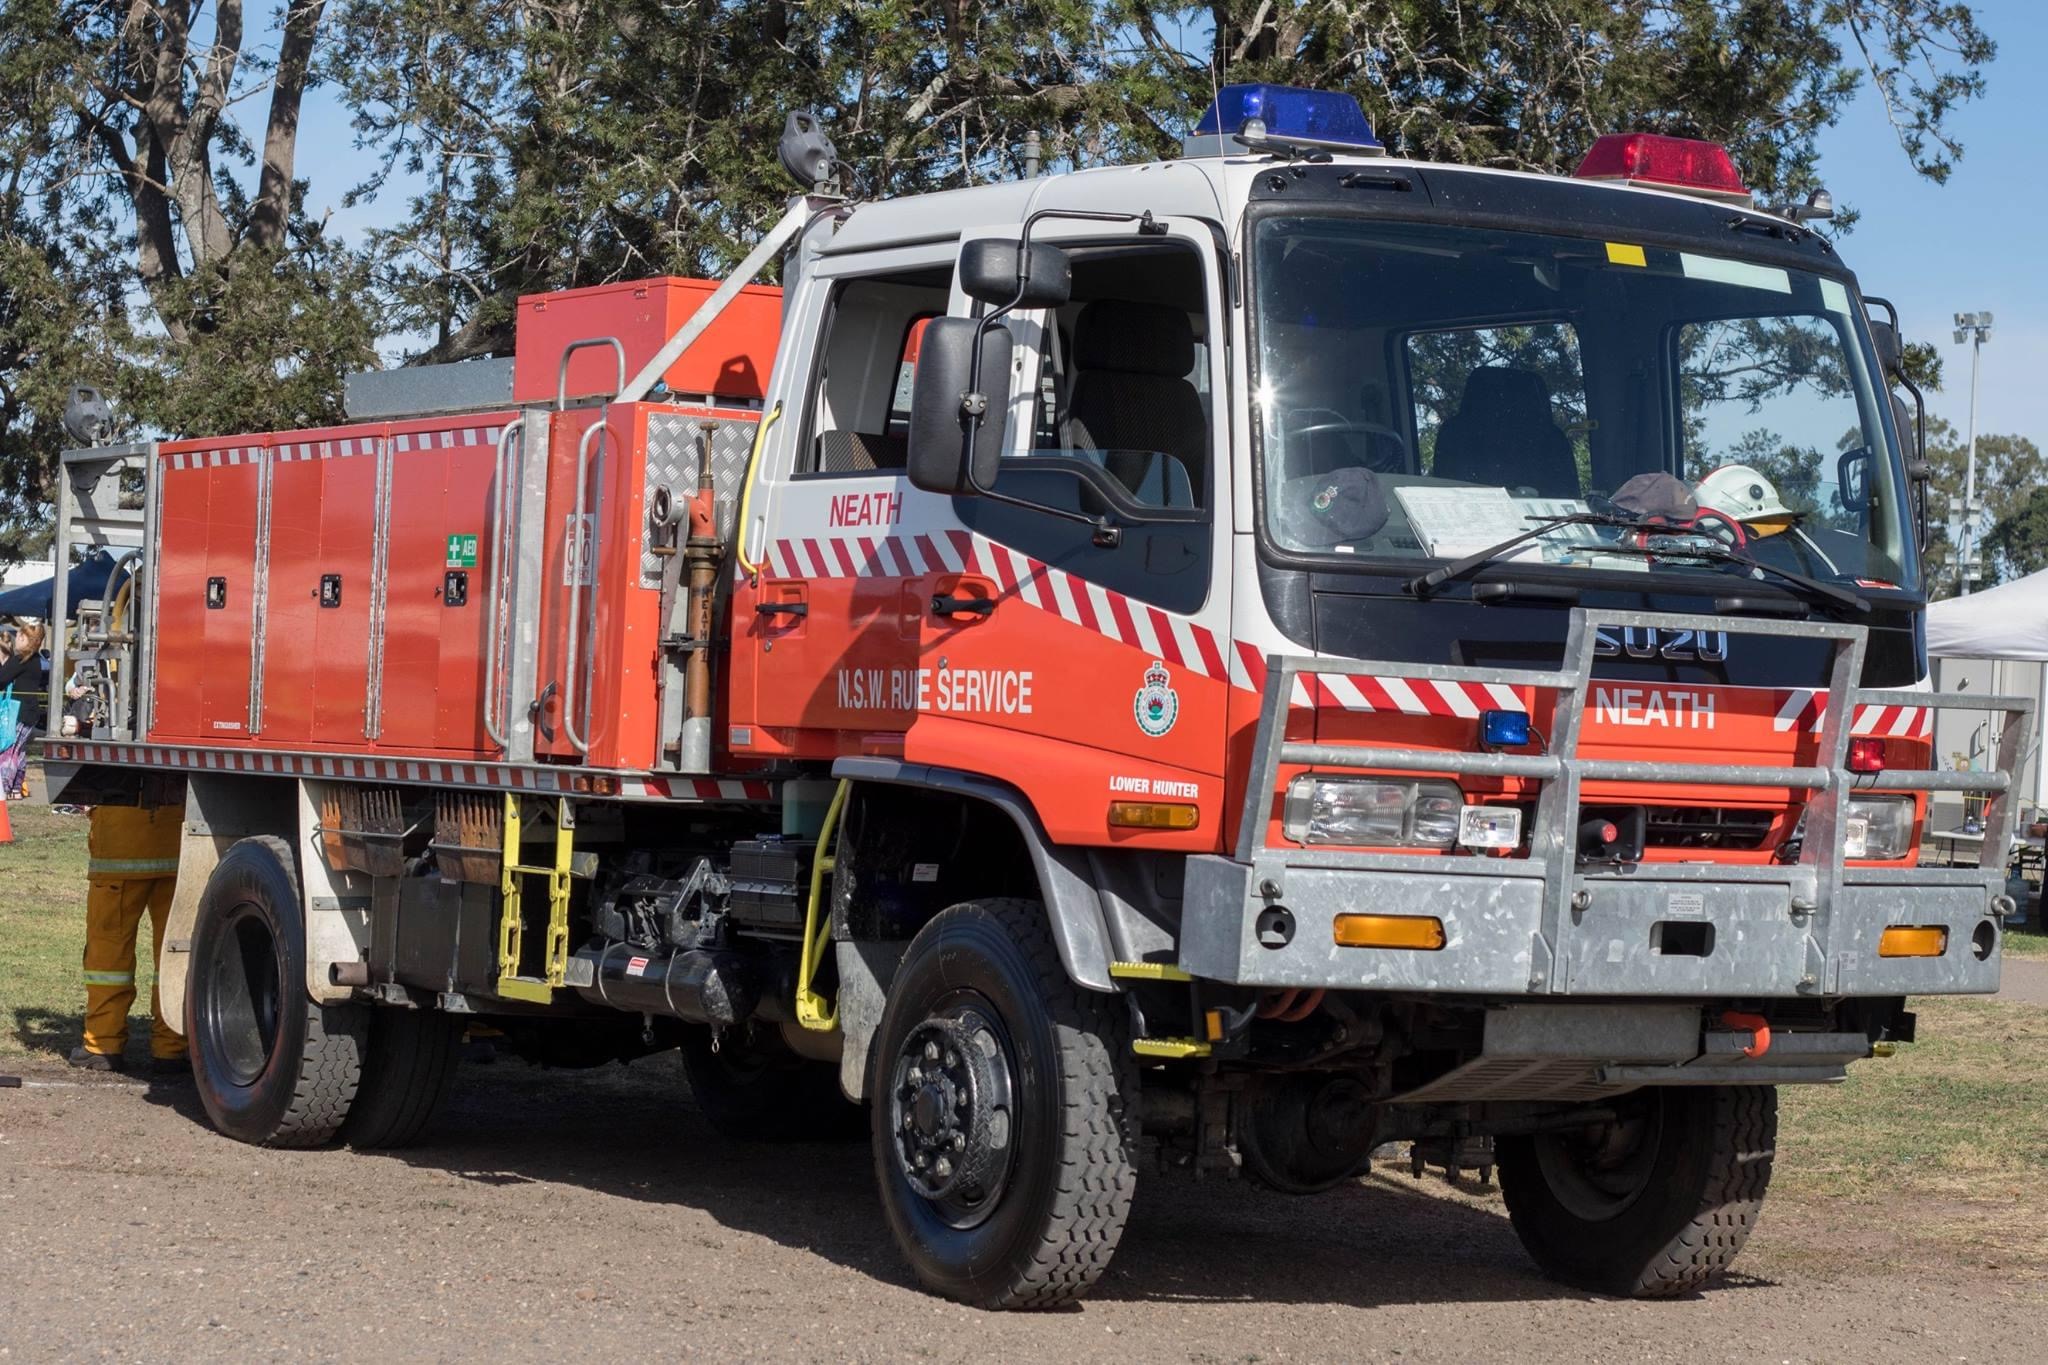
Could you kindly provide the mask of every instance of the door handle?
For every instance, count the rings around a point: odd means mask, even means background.
[[[963,613],[986,617],[992,613],[997,604],[994,598],[983,596],[958,596],[940,593],[933,596],[930,607],[934,615],[948,617]]]
[[[755,604],[756,615],[765,616],[787,616],[795,618],[806,618],[808,614],[808,603],[803,601],[762,601]]]

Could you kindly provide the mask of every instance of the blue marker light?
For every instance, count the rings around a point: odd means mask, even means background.
[[[1529,745],[1531,737],[1530,717],[1526,712],[1511,710],[1485,710],[1480,715],[1481,744],[1487,748],[1514,748]]]
[[[1347,93],[1269,84],[1244,84],[1224,86],[1197,126],[1196,136],[1227,136],[1241,132],[1247,120],[1258,119],[1264,122],[1268,137],[1276,142],[1351,148],[1363,151],[1384,151],[1358,101]]]

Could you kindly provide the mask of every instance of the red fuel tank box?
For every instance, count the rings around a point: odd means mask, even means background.
[[[519,403],[551,402],[557,397],[561,358],[571,343],[615,338],[623,349],[626,379],[643,366],[717,288],[716,282],[682,277],[663,277],[521,297],[518,304],[513,398]],[[764,394],[781,329],[782,290],[771,286],[747,286],[664,377],[672,394],[716,396],[732,399],[760,399]],[[616,393],[620,379],[618,353],[606,344],[579,349],[569,360],[567,394],[571,398]]]

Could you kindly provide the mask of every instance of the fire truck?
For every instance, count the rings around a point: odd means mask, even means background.
[[[1281,87],[1225,88],[1180,158],[862,203],[813,118],[793,117],[781,153],[805,191],[727,281],[660,278],[523,298],[513,357],[353,378],[346,426],[92,446],[63,457],[60,563],[87,544],[123,547],[122,567],[77,611],[107,725],[44,745],[54,794],[69,802],[185,802],[185,840],[160,979],[212,1123],[234,1139],[277,1146],[411,1142],[444,1093],[464,1030],[486,1024],[530,1061],[584,1067],[674,1050],[713,1129],[763,1140],[865,1131],[893,1240],[930,1290],[985,1307],[1051,1306],[1087,1292],[1115,1252],[1138,1179],[1245,1177],[1287,1195],[1331,1189],[1400,1141],[1416,1167],[1497,1178],[1516,1232],[1546,1273],[1614,1295],[1688,1292],[1727,1266],[1755,1222],[1772,1167],[1778,1086],[1826,1083],[1915,1035],[1906,997],[1997,989],[2014,764],[2027,742],[2028,703],[1925,688],[1922,466],[1898,401],[1898,338],[1804,210],[1759,208],[1720,146],[1642,134],[1601,138],[1571,178],[1424,163],[1389,155],[1349,97]],[[1982,867],[1918,867],[1920,828],[1936,791],[1990,799]],[[1938,771],[1930,717],[1961,704],[2010,716],[1993,767]]]

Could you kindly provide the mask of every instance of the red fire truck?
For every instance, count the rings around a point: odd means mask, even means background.
[[[352,380],[349,425],[79,449],[64,458],[62,537],[135,550],[79,618],[107,727],[44,749],[63,800],[185,802],[186,838],[161,980],[213,1123],[253,1144],[406,1143],[435,1107],[465,1027],[485,1020],[531,1060],[584,1065],[678,1048],[707,1119],[726,1134],[792,1137],[865,1124],[891,1232],[926,1286],[972,1304],[1046,1306],[1085,1292],[1118,1245],[1140,1166],[1313,1193],[1358,1175],[1382,1143],[1410,1142],[1415,1165],[1498,1173],[1513,1226],[1549,1274],[1620,1295],[1680,1293],[1724,1268],[1748,1234],[1771,1171],[1777,1085],[1826,1082],[1914,1033],[1905,997],[1997,988],[2011,776],[2029,719],[2024,701],[1968,697],[2014,716],[1993,771],[1936,771],[1924,674],[1921,479],[1891,398],[1898,340],[1803,213],[1759,210],[1718,146],[1636,135],[1602,139],[1570,179],[1390,158],[1348,98],[1245,85],[1223,91],[1182,158],[873,203],[845,196],[823,135],[798,117],[783,152],[810,190],[725,284],[665,278],[523,299],[514,357]],[[1990,794],[1983,868],[1916,866],[1929,792]],[[781,289],[747,283],[781,252]]]

